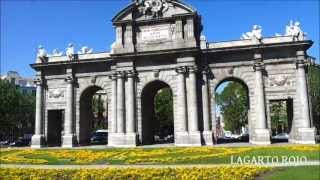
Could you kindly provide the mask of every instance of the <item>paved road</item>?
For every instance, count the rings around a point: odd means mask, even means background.
[[[209,168],[225,166],[252,166],[255,164],[207,164],[203,165],[203,164],[181,165],[18,165],[0,164],[0,168],[24,168],[45,169],[93,169],[114,168],[191,168],[195,167],[202,168]],[[256,165],[254,166],[275,167],[283,167],[304,166],[320,166],[320,161],[307,161],[309,162],[299,163],[285,163],[287,164],[280,163],[276,163],[264,164]]]

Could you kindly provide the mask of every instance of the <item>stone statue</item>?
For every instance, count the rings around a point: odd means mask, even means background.
[[[115,48],[117,43],[115,42],[113,42],[110,47],[111,51],[110,52],[112,55],[114,52],[114,48]]]
[[[46,62],[47,58],[48,57],[47,52],[42,45],[39,45],[38,49],[37,58],[37,62],[35,63],[41,63]]]
[[[54,49],[52,52],[51,56],[53,57],[62,56],[63,54],[63,52],[61,52],[57,49]]]
[[[241,39],[244,40],[255,40],[261,42],[262,38],[262,27],[258,25],[254,25],[252,30],[251,32],[247,32],[243,34],[242,35]]]
[[[87,46],[83,46],[81,49],[81,51],[78,51],[78,54],[91,54],[93,51],[92,47],[90,50]]]
[[[141,6],[143,6],[139,8],[139,9],[143,15],[152,15],[152,17],[159,17],[163,12],[167,11],[169,7],[168,0],[136,0],[136,5]]]
[[[66,54],[69,59],[70,60],[74,60],[74,47],[72,43],[71,42],[68,46],[68,48],[66,48]]]
[[[286,31],[285,35],[287,36],[291,36],[293,40],[294,41],[305,40],[306,33],[303,32],[300,26],[300,22],[296,21],[298,22],[293,23],[292,19],[289,24],[289,25],[286,26]]]

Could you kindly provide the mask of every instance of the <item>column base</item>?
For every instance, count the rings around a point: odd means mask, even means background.
[[[251,144],[262,145],[267,145],[271,144],[270,137],[270,131],[267,129],[256,129],[254,130],[254,134],[252,138],[251,140],[250,138],[250,142]]]
[[[213,145],[213,132],[211,131],[203,131],[202,134],[205,146],[206,145]]]
[[[175,145],[178,146],[201,146],[201,135],[199,131],[197,132],[177,132],[175,135]]]
[[[137,134],[135,133],[110,133],[108,137],[108,146],[115,147],[136,147],[137,145],[137,139],[138,141]]]
[[[299,144],[316,144],[315,138],[315,134],[316,132],[315,128],[298,128],[297,138],[295,139],[291,139],[288,141],[294,143]]]
[[[41,148],[45,146],[45,140],[44,135],[33,135],[32,137],[31,144],[31,148]]]
[[[76,146],[76,136],[71,134],[66,134],[68,135],[64,135],[62,138],[62,148],[72,148]]]

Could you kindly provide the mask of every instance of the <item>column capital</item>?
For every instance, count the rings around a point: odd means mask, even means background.
[[[299,68],[305,68],[307,65],[307,61],[305,60],[297,60],[296,63],[296,67]]]
[[[124,78],[126,74],[125,71],[118,71],[116,74],[117,78],[119,79],[123,79]]]
[[[179,74],[186,74],[187,70],[187,67],[181,66],[176,68],[176,72]]]
[[[198,68],[195,66],[192,66],[188,67],[189,74],[190,73],[197,73],[198,72]]]
[[[108,79],[115,80],[117,79],[117,73],[113,73],[108,76],[110,78]]]
[[[210,74],[210,68],[206,67],[204,69],[203,67],[202,73],[203,75],[207,75]]]
[[[71,84],[75,83],[75,78],[71,75],[70,75],[65,78],[65,82],[69,83],[67,84]]]
[[[135,78],[137,76],[137,72],[132,70],[128,71],[126,71],[126,74],[128,78]]]
[[[255,71],[261,71],[265,70],[265,66],[263,62],[257,62],[253,65],[255,66],[253,67]]]
[[[44,86],[45,84],[45,79],[41,77],[37,77],[34,81],[34,83],[38,86]]]

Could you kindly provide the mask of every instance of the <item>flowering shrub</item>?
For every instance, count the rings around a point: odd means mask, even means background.
[[[59,162],[70,164],[98,164],[102,163],[127,164],[169,164],[190,163],[206,161],[215,158],[222,158],[229,157],[232,155],[240,155],[257,150],[265,152],[269,150],[284,150],[290,152],[307,152],[305,153],[320,152],[319,146],[268,146],[266,147],[241,147],[233,148],[211,147],[199,147],[177,148],[169,148],[147,149],[140,148],[128,149],[117,149],[95,150],[33,150],[29,149],[23,150],[13,150],[1,149],[1,153],[3,153],[0,158],[1,163],[8,164],[49,164],[52,160]]]
[[[51,169],[14,169],[4,168],[0,169],[0,176],[3,180],[28,179],[93,179],[137,179],[141,180],[148,179],[179,179],[183,180],[196,179],[219,179],[223,180],[246,179],[253,179],[260,174],[270,170],[270,168],[262,167],[248,167],[250,166],[235,167],[225,166],[227,167],[203,168],[140,168],[118,169],[114,168],[102,169],[82,169],[78,170],[66,169],[59,170]]]

